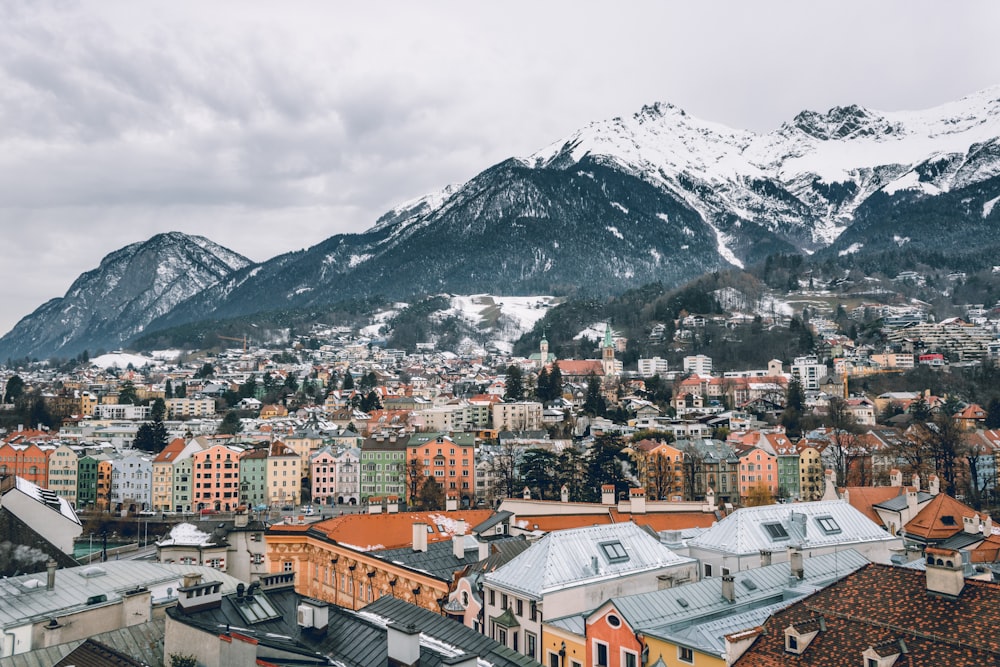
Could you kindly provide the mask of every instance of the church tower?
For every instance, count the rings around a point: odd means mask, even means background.
[[[616,369],[615,350],[610,323],[607,323],[602,348],[602,364],[605,376],[610,376],[615,375]]]
[[[543,332],[543,336],[540,342],[539,354],[539,358],[540,362],[538,366],[543,367],[548,363],[549,359],[549,344]]]

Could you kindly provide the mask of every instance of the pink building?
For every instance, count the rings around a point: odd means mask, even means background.
[[[746,498],[749,494],[752,487],[759,485],[765,485],[774,497],[778,490],[778,474],[777,457],[758,447],[752,447],[740,453],[739,476],[740,494],[741,498]]]
[[[220,511],[232,511],[239,505],[240,461],[243,449],[235,446],[218,444],[192,454],[193,477],[192,500],[193,506],[196,510],[209,509]]]

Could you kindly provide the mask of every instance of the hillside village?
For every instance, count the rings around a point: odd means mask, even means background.
[[[558,358],[544,335],[532,354],[460,354],[425,344],[413,354],[348,329],[315,330],[276,350],[243,339],[233,347],[198,354],[106,355],[57,368],[41,365],[3,371],[0,518],[8,542],[25,547],[4,555],[1,667],[21,654],[62,658],[103,651],[108,664],[166,664],[185,655],[201,665],[275,664],[462,664],[589,666],[780,664],[793,653],[802,664],[828,664],[821,655],[890,666],[902,656],[987,665],[1000,655],[987,633],[971,641],[961,622],[986,623],[1000,605],[1000,527],[993,526],[1000,452],[999,397],[939,395],[925,385],[878,393],[863,390],[874,377],[904,381],[915,368],[941,374],[990,369],[1000,357],[997,310],[973,305],[965,317],[932,322],[918,309],[880,312],[884,344],[864,343],[831,319],[814,316],[807,322],[816,343],[811,354],[773,360],[758,369],[730,370],[689,349],[678,368],[659,356],[621,362],[628,341],[608,323],[599,323],[592,358]],[[730,316],[686,313],[668,327],[679,347]],[[878,590],[881,602],[851,616],[835,590],[847,596]],[[899,605],[918,598],[933,632],[898,616]],[[106,548],[110,532],[152,560],[117,559],[130,550]],[[140,657],[125,650],[140,634],[151,648]],[[765,327],[788,328],[789,318],[775,313]],[[871,318],[871,303],[846,315]],[[103,576],[100,595],[87,581]]]

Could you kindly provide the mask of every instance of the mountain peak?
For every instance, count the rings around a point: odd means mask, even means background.
[[[862,137],[872,137],[897,133],[903,129],[899,124],[892,123],[882,115],[855,104],[834,107],[824,114],[813,111],[804,111],[795,116],[792,125],[799,130],[812,137],[823,141],[852,139]]]

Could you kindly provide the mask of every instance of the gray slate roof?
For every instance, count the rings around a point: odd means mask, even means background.
[[[485,584],[522,593],[536,601],[549,592],[569,587],[696,562],[692,559],[676,554],[636,524],[629,522],[550,532],[524,552],[493,572],[485,574]],[[624,559],[609,559],[607,550],[601,545],[618,541],[628,556]],[[596,561],[597,571],[592,567]]]
[[[901,494],[881,503],[874,505],[874,507],[896,512],[906,509],[908,505],[907,498],[907,494]],[[917,500],[918,506],[928,501],[933,499],[934,496],[929,493],[921,491],[917,493]]]
[[[477,542],[473,536],[465,535],[464,558],[460,559],[455,557],[451,540],[427,544],[427,552],[415,551],[411,547],[377,550],[370,553],[383,560],[403,565],[412,569],[422,571],[450,582],[455,572],[480,561]],[[489,541],[492,545],[500,545],[506,542],[526,542],[522,537],[507,537]]]
[[[403,625],[414,624],[421,632],[420,667],[438,667],[452,657],[471,653],[498,667],[538,667],[538,663],[451,619],[390,596],[384,596],[356,613],[330,604],[328,628],[323,632],[297,625],[296,611],[301,598],[291,587],[260,592],[282,616],[276,619],[247,625],[233,603],[233,596],[224,596],[220,607],[186,613],[175,607],[166,612],[174,619],[212,634],[224,635],[231,630],[256,639],[265,650],[274,649],[315,659],[318,652],[345,667],[371,667],[388,663],[386,624],[394,621]],[[277,665],[290,667],[296,663],[291,654],[282,659],[268,659]]]

